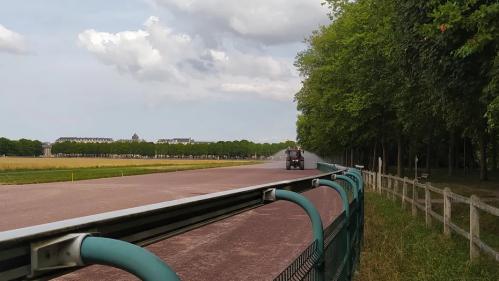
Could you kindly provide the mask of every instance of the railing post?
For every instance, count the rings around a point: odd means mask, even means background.
[[[413,180],[412,198],[412,207],[411,205],[412,212],[412,216],[417,216],[417,208],[416,204],[418,199],[417,190],[417,179]]]
[[[451,235],[450,225],[451,221],[451,203],[450,190],[447,186],[443,191],[444,207],[444,213],[443,217],[444,223],[443,222],[444,227],[444,231],[443,229],[445,235],[450,237]]]
[[[391,192],[393,196],[392,185],[392,179],[390,175],[388,175],[387,178],[387,196],[389,199],[391,194],[390,194]]]
[[[430,184],[428,181],[425,185],[425,218],[426,226],[429,227],[431,226],[431,213],[430,215],[431,207],[431,195],[430,190],[428,187]]]
[[[396,194],[398,186],[398,180],[396,176],[392,176],[392,201],[395,201],[396,198]]]
[[[479,217],[479,213],[477,208],[476,205],[479,201],[479,199],[476,195],[472,195],[470,198],[470,231],[469,235],[470,255],[470,260],[474,260],[479,257],[480,253],[480,248],[476,245],[475,240],[478,240],[480,236]]]
[[[307,198],[302,195],[295,192],[273,188],[265,191],[263,195],[263,200],[268,201],[283,200],[292,202],[296,204],[302,208],[306,212],[310,219],[312,224],[313,237],[314,241],[317,241],[317,247],[319,259],[316,266],[319,273],[319,280],[324,280],[324,236],[322,220],[318,211],[315,207]]]
[[[392,181],[393,181],[392,184],[393,188],[392,199],[394,202],[396,199],[396,194],[398,190],[398,180],[396,176],[393,176]]]
[[[407,177],[404,177],[403,179],[402,196],[402,207],[405,211],[406,206],[407,190],[407,179],[408,181]]]
[[[381,195],[382,191],[382,161],[380,156],[378,159],[378,191]]]

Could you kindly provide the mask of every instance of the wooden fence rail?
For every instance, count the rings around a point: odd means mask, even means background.
[[[406,177],[402,178],[390,175],[368,171],[363,171],[363,178],[366,184],[366,189],[382,194],[384,191],[389,199],[396,200],[397,196],[401,200],[403,209],[405,209],[407,204],[411,204],[411,211],[413,216],[417,216],[418,209],[424,213],[427,227],[431,226],[434,219],[442,223],[444,234],[448,236],[453,232],[469,240],[470,258],[472,260],[476,259],[483,252],[491,256],[497,261],[499,261],[499,252],[488,245],[480,239],[480,221],[479,210],[495,216],[499,218],[499,208],[487,204],[474,195],[467,197],[452,192],[449,188],[441,189],[434,187],[428,182],[424,184]],[[470,218],[469,232],[463,229],[456,224],[452,222],[452,203],[459,203],[469,205],[469,214]],[[439,214],[432,209],[432,202],[438,202],[443,204],[443,215]],[[441,195],[443,199],[432,199],[432,192]],[[424,190],[424,198],[419,198],[420,190]],[[412,188],[412,193],[408,192],[408,188]],[[400,187],[402,188],[400,193]]]

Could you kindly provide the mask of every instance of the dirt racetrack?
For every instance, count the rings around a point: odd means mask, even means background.
[[[273,162],[260,165],[199,170],[83,181],[72,183],[58,183],[0,187],[0,201],[5,205],[0,210],[0,230],[5,230],[109,211],[165,201],[174,199],[275,181],[307,176],[319,173],[315,170],[283,170],[283,162]],[[311,241],[311,227],[305,212],[291,203],[280,201],[226,219],[153,244],[146,247],[159,256],[175,270],[182,280],[270,280],[282,271]],[[305,193],[315,204],[319,210],[325,227],[342,211],[340,197],[332,190],[322,187]],[[131,275],[123,271],[102,266],[91,266],[56,279],[59,280],[137,280]]]

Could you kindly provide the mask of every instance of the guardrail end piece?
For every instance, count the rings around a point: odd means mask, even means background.
[[[312,181],[312,187],[316,188],[320,186],[320,179],[318,178],[314,179]]]
[[[263,201],[276,201],[276,189],[274,188],[270,188],[272,189],[268,189],[263,192]]]
[[[43,241],[34,243],[31,243],[31,276],[35,276],[37,272],[56,269],[80,266],[85,265],[81,258],[80,251],[82,241],[91,234],[85,233],[76,233],[74,234],[68,234],[64,236],[53,239]]]

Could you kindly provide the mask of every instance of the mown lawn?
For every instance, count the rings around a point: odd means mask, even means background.
[[[213,160],[167,160],[146,162],[148,161],[137,161],[133,159],[128,160],[124,159],[108,161],[112,159],[83,159],[79,161],[74,159],[59,159],[55,161],[41,159],[36,161],[26,161],[25,166],[19,164],[20,161],[15,161],[15,168],[7,169],[0,169],[0,184],[19,184],[42,183],[64,181],[72,181],[101,178],[127,176],[145,174],[209,168],[234,166],[261,163],[257,161],[229,161],[225,160],[221,161]],[[5,168],[9,163],[3,163]]]
[[[468,245],[467,241],[458,237],[448,238],[435,229],[426,227],[422,217],[413,218],[408,210],[403,210],[399,202],[393,202],[385,197],[375,193],[367,192],[365,200],[365,227],[364,248],[362,252],[360,271],[355,280],[359,281],[382,280],[484,280],[499,281],[499,264],[489,258],[483,258],[476,262],[470,262],[468,258]]]

